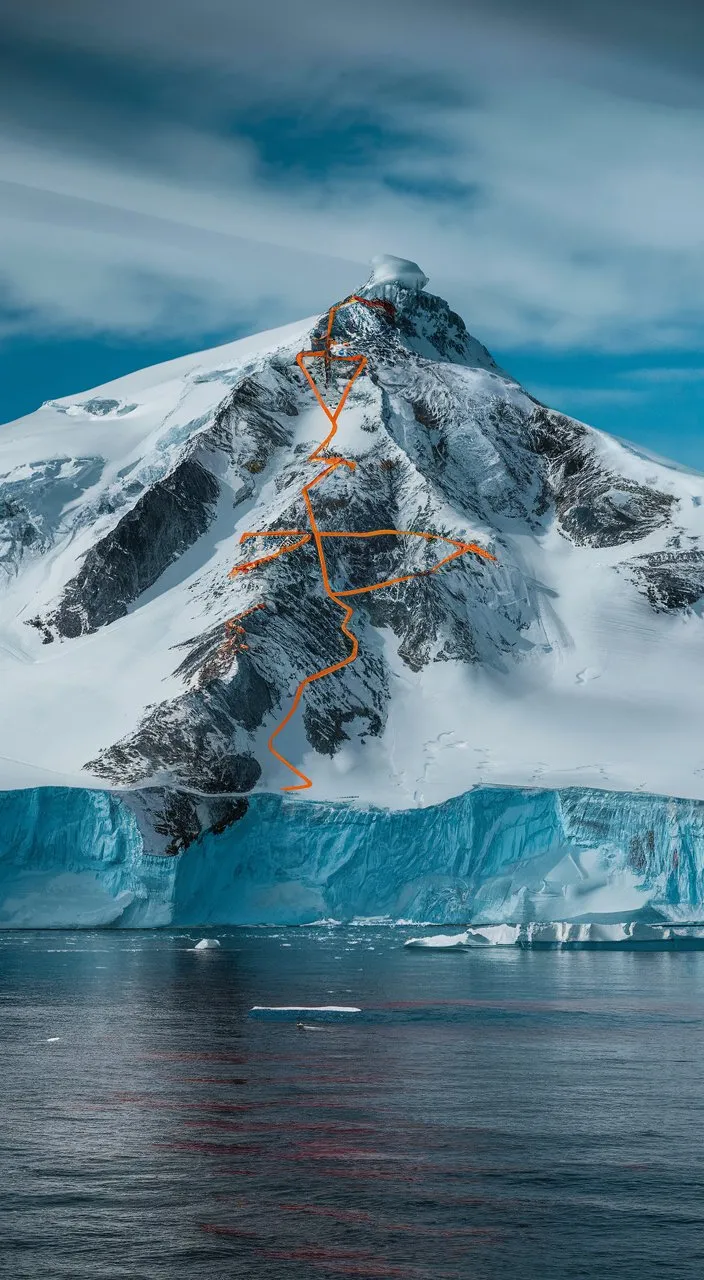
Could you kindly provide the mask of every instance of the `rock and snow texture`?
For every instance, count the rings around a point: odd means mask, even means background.
[[[344,408],[335,445],[357,468],[341,468],[313,493],[321,528],[427,530],[479,543],[498,557],[495,564],[467,556],[434,574],[356,599],[352,624],[361,645],[357,662],[311,687],[279,746],[315,783],[309,798],[404,810],[437,804],[479,785],[600,788],[704,798],[703,685],[704,478],[651,457],[536,403],[500,368],[444,301],[429,294],[417,264],[385,257],[359,292],[393,301],[397,316],[355,305],[339,313],[335,335],[370,361]],[[231,565],[272,550],[264,539],[237,546],[242,531],[307,527],[301,488],[320,468],[306,461],[328,426],[294,360],[322,333],[323,316],[147,370],[78,396],[52,402],[0,432],[0,789],[59,786],[124,790],[154,853],[179,851],[207,831],[222,832],[244,816],[252,792],[277,790],[292,780],[265,748],[301,677],[346,656],[339,609],[323,594],[313,543],[231,582]],[[339,590],[432,566],[440,552],[419,539],[336,540],[329,552],[332,582]],[[264,606],[244,620],[247,650],[231,645],[226,622],[257,604]]]

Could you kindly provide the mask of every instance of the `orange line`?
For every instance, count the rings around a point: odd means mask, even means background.
[[[250,647],[237,638],[245,635],[245,629],[240,625],[240,620],[259,610],[267,608],[263,602],[255,605],[225,621],[226,638],[219,651],[229,654],[233,649],[235,653],[242,649]]]
[[[318,528],[309,491],[343,465],[354,471],[357,464],[343,457],[327,457],[324,469],[301,489],[308,515],[311,533],[298,530],[283,530],[267,532],[248,531],[240,536],[240,544],[254,537],[295,537],[299,540],[268,555],[233,568],[228,576],[235,577],[290,551],[295,551],[312,539],[316,545],[324,592],[344,613],[339,629],[351,643],[351,650],[346,657],[303,678],[298,684],[289,710],[269,737],[268,748],[275,758],[299,778],[299,783],[283,787],[282,791],[296,791],[310,788],[313,782],[280,753],[274,745],[275,739],[289,723],[299,707],[305,689],[313,683],[350,665],[358,655],[359,641],[348,625],[353,615],[353,607],[344,602],[344,597],[363,594],[432,574],[451,561],[470,552],[491,561],[497,558],[475,544],[427,532],[385,529],[357,533],[352,531],[322,531]],[[331,587],[323,543],[326,537],[372,538],[380,536],[408,536],[443,542],[456,548],[430,569],[397,577],[378,583],[337,592]],[[309,462],[321,460],[321,455],[336,434],[338,419],[354,383],[367,365],[367,358],[362,354],[349,356],[333,354],[330,349],[333,342],[332,331],[336,314],[343,307],[356,303],[371,307],[380,307],[393,315],[393,307],[387,301],[367,299],[354,295],[329,310],[325,346],[320,350],[299,352],[295,359],[330,423],[330,432],[308,457]],[[314,358],[325,360],[326,384],[332,360],[356,365],[346,384],[341,397],[334,411],[329,408],[304,361]]]
[[[262,602],[261,602],[236,615],[232,618],[227,620],[225,624],[227,628],[233,628],[241,619],[246,617],[259,610],[265,609],[266,605]],[[242,630],[244,629],[238,626],[237,630]]]
[[[311,539],[311,534],[305,532],[297,542],[291,545],[282,547],[272,553],[234,567],[228,574],[228,578],[234,578],[240,574],[244,574],[261,565],[274,560],[280,556],[289,552],[297,550]],[[261,533],[249,533],[242,535],[240,540],[241,544],[246,538],[257,536],[282,536],[281,534]]]
[[[429,540],[438,540],[462,548],[466,551],[470,550],[489,560],[495,561],[496,557],[476,544],[466,543],[458,539],[447,538],[443,535],[423,531],[391,529],[377,529],[379,530],[357,532],[353,531],[324,531],[320,533],[322,537],[368,538],[382,536],[404,536],[417,537]]]
[[[317,461],[321,453],[327,446],[337,432],[337,420],[350,392],[352,385],[363,370],[367,363],[366,357],[334,357],[340,360],[357,363],[357,367],[348,381],[335,411],[331,413],[320,392],[315,382],[304,363],[306,357],[316,356],[320,358],[321,352],[303,352],[296,355],[296,360],[309,383],[320,405],[323,409],[331,423],[331,429],[326,437],[310,456],[308,461]],[[344,462],[353,469],[357,465],[342,459],[335,459],[336,462]]]

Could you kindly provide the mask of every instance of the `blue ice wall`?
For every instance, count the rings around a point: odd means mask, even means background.
[[[553,791],[481,787],[436,807],[396,812],[357,809],[264,795],[252,797],[247,815],[220,835],[207,835],[176,859],[146,855],[136,819],[126,802],[108,792],[47,789],[0,793],[0,924],[30,927],[97,925],[139,926],[274,923],[302,923],[321,918],[383,917],[449,923],[630,917],[656,910],[675,916],[704,916],[704,803],[655,796],[572,789]]]
[[[704,803],[652,796],[569,789],[560,792],[503,788],[478,788],[437,807],[397,812],[362,810],[258,796],[244,819],[219,837],[207,837],[180,859],[176,873],[174,917],[181,922],[301,922],[323,917],[388,916],[392,919],[459,923],[471,920],[491,922],[635,915],[653,907],[691,914],[704,903]]]
[[[170,921],[175,867],[172,860],[144,855],[141,835],[132,812],[120,799],[108,792],[65,788],[43,788],[0,793],[0,927],[89,927],[119,923],[128,927],[157,926]]]
[[[510,865],[531,858],[562,841],[556,792],[525,792],[508,789],[480,789],[433,808],[389,812],[288,800],[273,796],[258,796],[244,819],[219,837],[206,837],[197,850],[189,850],[180,861],[176,874],[175,908],[177,921],[217,921],[224,917],[233,922],[303,922],[325,917],[341,919],[375,916],[421,920],[465,920],[471,910],[472,888],[500,865]]]

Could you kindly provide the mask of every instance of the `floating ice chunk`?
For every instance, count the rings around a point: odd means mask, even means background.
[[[519,926],[491,926],[481,929],[469,929],[460,934],[448,935],[441,934],[408,939],[404,945],[410,948],[420,948],[436,950],[465,950],[493,945],[516,945]]]
[[[437,935],[407,939],[404,946],[408,948],[420,948],[438,950],[465,950],[468,945],[468,931],[459,934],[451,935]]]
[[[325,1006],[254,1006],[250,1011],[249,1017],[293,1019],[297,1020],[303,1017],[317,1016],[337,1018],[361,1014],[361,1008],[353,1006],[345,1006],[327,1005]]]
[[[343,1006],[327,1005],[325,1006],[254,1006],[250,1012],[289,1012],[306,1013],[313,1012],[354,1014],[362,1012],[359,1007],[351,1006]]]
[[[194,946],[193,950],[198,951],[219,948],[221,944],[217,939],[211,938],[203,938]]]
[[[559,922],[521,926],[517,941],[524,946],[588,946],[641,943],[646,942],[663,942],[663,931],[641,922]]]
[[[518,946],[524,948],[593,948],[601,946],[626,948],[644,946],[676,949],[678,937],[682,946],[695,946],[704,939],[704,930],[691,926],[684,928],[667,929],[642,921],[596,921],[575,923],[569,921],[537,922],[483,926],[453,935],[434,935],[410,939],[405,943],[405,947],[441,950],[465,950],[485,946]]]

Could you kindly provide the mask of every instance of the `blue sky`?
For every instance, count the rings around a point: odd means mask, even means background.
[[[704,165],[704,18],[701,5],[682,0],[593,1],[587,8],[560,0],[436,0],[432,8],[415,0],[364,0],[320,6],[272,0],[126,0],[114,7],[87,0],[7,0],[0,25],[0,421],[10,420],[49,398],[81,390],[126,371],[314,312],[363,281],[370,256],[384,251],[415,259],[499,361],[541,399],[583,419],[704,470]]]

